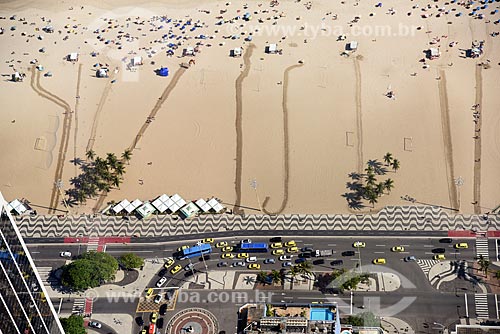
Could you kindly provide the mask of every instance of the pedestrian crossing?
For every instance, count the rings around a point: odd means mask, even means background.
[[[488,239],[478,239],[480,238],[476,239],[476,254],[478,258],[482,255],[484,259],[488,259],[489,261],[489,254],[488,243]]]
[[[488,295],[483,293],[479,294],[475,294],[474,299],[475,297],[475,304],[476,314],[477,318],[489,319],[488,300]]]
[[[50,286],[54,284],[58,284],[59,282],[59,280],[51,275],[51,271],[54,269],[51,267],[37,267],[37,270],[44,285]]]
[[[85,310],[86,300],[85,298],[79,298],[75,299],[73,304],[72,311],[73,314],[78,313],[78,314],[82,313],[83,314]]]
[[[436,264],[440,262],[441,261],[436,260],[422,259],[417,259],[417,263],[420,267],[426,276],[427,275],[428,275],[431,268]]]
[[[100,238],[98,237],[91,237],[88,239],[87,246],[87,251],[98,251],[99,246],[99,242]]]

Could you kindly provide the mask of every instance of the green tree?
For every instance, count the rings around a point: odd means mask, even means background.
[[[380,327],[380,320],[376,318],[374,314],[370,312],[365,312],[359,314],[355,316],[352,315],[345,319],[344,323],[349,324],[353,326],[364,327]]]
[[[389,194],[390,192],[394,186],[394,182],[393,180],[389,178],[390,179],[385,180],[384,184],[385,188],[386,189]]]
[[[500,279],[500,270],[497,270],[495,273],[495,277],[498,279]]]
[[[480,254],[478,262],[480,269],[480,271],[483,271],[485,275],[487,274],[489,267],[490,263],[489,260],[485,259],[482,254],[481,256]]]
[[[72,289],[78,291],[84,290],[88,288],[93,288],[99,286],[105,282],[113,279],[118,267],[118,261],[110,255],[106,253],[92,251],[83,254],[76,260],[69,264],[62,267],[62,274],[61,281],[64,286]]]
[[[375,184],[376,180],[375,174],[373,173],[368,173],[366,177],[366,181],[367,185],[371,185],[373,186]]]
[[[87,159],[91,160],[93,161],[96,155],[95,152],[96,151],[90,150],[86,152],[86,155]]]
[[[392,167],[395,172],[400,168],[400,161],[398,159],[394,159],[392,162]]]
[[[272,270],[270,276],[272,280],[273,283],[277,284],[282,282],[282,276],[280,272],[276,270]]]
[[[122,154],[121,156],[122,158],[125,162],[129,162],[131,160],[132,152],[130,149],[126,149]]]
[[[85,334],[86,332],[84,325],[84,321],[82,316],[76,315],[74,315],[74,314],[67,318],[61,318],[60,320],[63,328],[66,334]]]
[[[257,281],[264,284],[266,283],[266,280],[268,276],[266,272],[262,271],[260,271],[257,276]]]
[[[115,154],[113,153],[107,153],[106,161],[109,167],[113,168],[114,169],[118,160]]]
[[[383,159],[386,164],[386,165],[390,165],[393,159],[392,153],[389,153],[389,152],[384,155]]]
[[[308,261],[304,261],[297,265],[296,266],[299,274],[308,275],[310,275],[312,272],[312,264]]]
[[[381,183],[377,183],[376,188],[376,193],[378,197],[379,195],[379,197],[383,194],[385,189],[386,189],[385,184],[385,182],[379,182]]]
[[[119,263],[123,268],[128,270],[142,267],[144,264],[144,259],[132,253],[127,253],[122,255],[119,259]]]

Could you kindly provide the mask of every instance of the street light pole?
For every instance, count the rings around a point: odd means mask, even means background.
[[[460,211],[461,204],[460,193],[460,187],[464,184],[464,180],[460,175],[458,178],[454,180],[454,182],[458,189],[458,211]]]
[[[259,207],[259,209],[262,213],[262,207],[259,196],[258,197],[257,185],[257,181],[256,179],[252,179],[251,183],[250,183],[252,188],[254,189],[258,203]]]
[[[360,252],[361,254],[361,248],[358,247],[357,249],[358,251],[358,260],[359,270],[360,274],[362,270],[361,267],[361,257]]]
[[[351,289],[350,294],[350,315],[354,314],[353,313],[353,292]]]
[[[62,195],[63,181],[61,180],[57,180],[55,183],[55,187],[58,189],[59,193],[61,196],[65,207],[67,211],[67,214],[70,213],[69,210],[69,208],[63,194]],[[56,205],[57,207],[57,204]]]

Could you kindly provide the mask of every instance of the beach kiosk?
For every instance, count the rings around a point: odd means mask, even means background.
[[[230,56],[233,57],[241,57],[242,53],[242,49],[241,47],[237,47],[230,51]]]
[[[277,45],[278,44],[271,44],[266,47],[265,52],[269,54],[276,54],[278,52]]]
[[[137,214],[142,218],[144,219],[149,217],[155,210],[154,206],[149,203],[150,202],[145,202],[143,205],[136,209]]]
[[[15,82],[19,82],[23,81],[23,78],[19,72],[16,72],[12,74],[12,81]]]
[[[143,64],[143,62],[142,57],[138,56],[136,56],[131,59],[131,65],[134,66],[138,66]]]
[[[109,70],[106,68],[101,68],[96,71],[96,77],[101,78],[107,78],[109,75]]]
[[[440,54],[439,49],[437,48],[430,48],[427,52],[427,57],[431,60],[439,58]]]
[[[183,50],[183,56],[194,56],[195,54],[194,48],[192,47],[188,47],[184,49]]]
[[[77,62],[78,60],[78,53],[71,53],[67,56],[67,60],[71,62]]]
[[[352,41],[347,44],[347,50],[352,51],[356,51],[358,47],[358,42],[356,41]]]
[[[181,216],[185,218],[190,218],[196,216],[196,215],[199,211],[198,207],[192,202],[189,203],[181,208],[180,211]]]

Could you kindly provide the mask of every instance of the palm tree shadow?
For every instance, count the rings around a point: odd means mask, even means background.
[[[387,169],[381,162],[376,159],[370,159],[372,160],[368,160],[367,165],[372,167],[374,172],[378,175],[384,175],[387,173]]]
[[[80,158],[75,158],[69,161],[76,166],[81,166],[84,162],[85,161]]]

